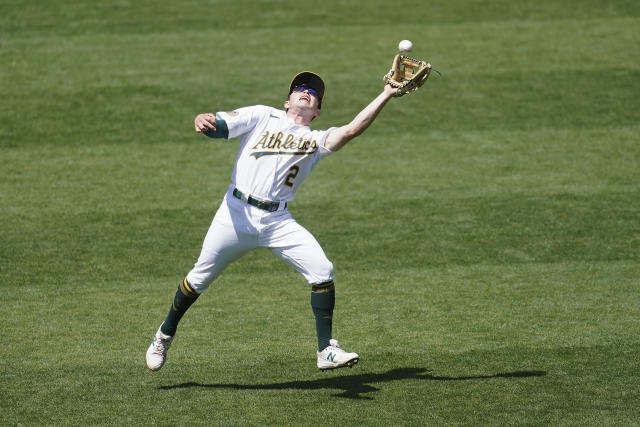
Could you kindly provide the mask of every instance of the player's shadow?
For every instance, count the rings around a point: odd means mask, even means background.
[[[464,376],[460,377],[438,376],[428,374],[428,370],[420,368],[399,368],[382,373],[373,373],[348,376],[334,376],[327,378],[315,380],[286,382],[267,384],[204,384],[196,382],[190,382],[158,387],[163,390],[187,388],[224,389],[249,390],[283,390],[287,389],[302,390],[314,390],[321,389],[338,390],[342,392],[332,395],[336,397],[358,399],[373,399],[361,394],[373,392],[380,390],[369,384],[374,384],[409,379],[435,381],[454,381],[479,380],[497,378],[521,378],[546,376],[546,371],[519,371],[486,375]]]

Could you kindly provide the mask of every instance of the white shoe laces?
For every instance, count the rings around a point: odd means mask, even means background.
[[[153,349],[154,347],[153,353],[159,355],[164,356],[169,346],[168,344],[170,344],[170,340],[166,340],[158,337],[156,337],[153,344]]]
[[[342,349],[341,349],[337,340],[331,338],[330,342],[329,346],[328,346],[323,350],[322,354],[325,359],[328,354],[327,349],[329,352],[340,353],[347,353]]]

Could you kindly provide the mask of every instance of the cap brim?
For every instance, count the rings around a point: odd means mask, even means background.
[[[297,74],[292,80],[290,85],[289,94],[293,91],[294,87],[298,86],[305,85],[315,90],[319,95],[319,101],[322,102],[325,92],[325,85],[323,80],[318,74],[308,71],[304,71]]]

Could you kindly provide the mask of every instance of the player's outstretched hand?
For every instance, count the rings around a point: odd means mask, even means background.
[[[395,96],[398,91],[398,88],[391,86],[393,85],[387,84],[384,87],[384,93],[391,97]]]
[[[209,130],[216,131],[216,118],[214,114],[210,113],[204,113],[196,116],[194,121],[195,131],[198,133],[202,133]]]

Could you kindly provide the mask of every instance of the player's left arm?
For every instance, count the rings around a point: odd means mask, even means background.
[[[379,113],[390,99],[395,95],[398,89],[388,84],[384,86],[384,90],[360,112],[355,117],[349,124],[331,130],[327,136],[325,142],[325,147],[332,151],[338,151],[351,140],[364,132],[376,118]]]

